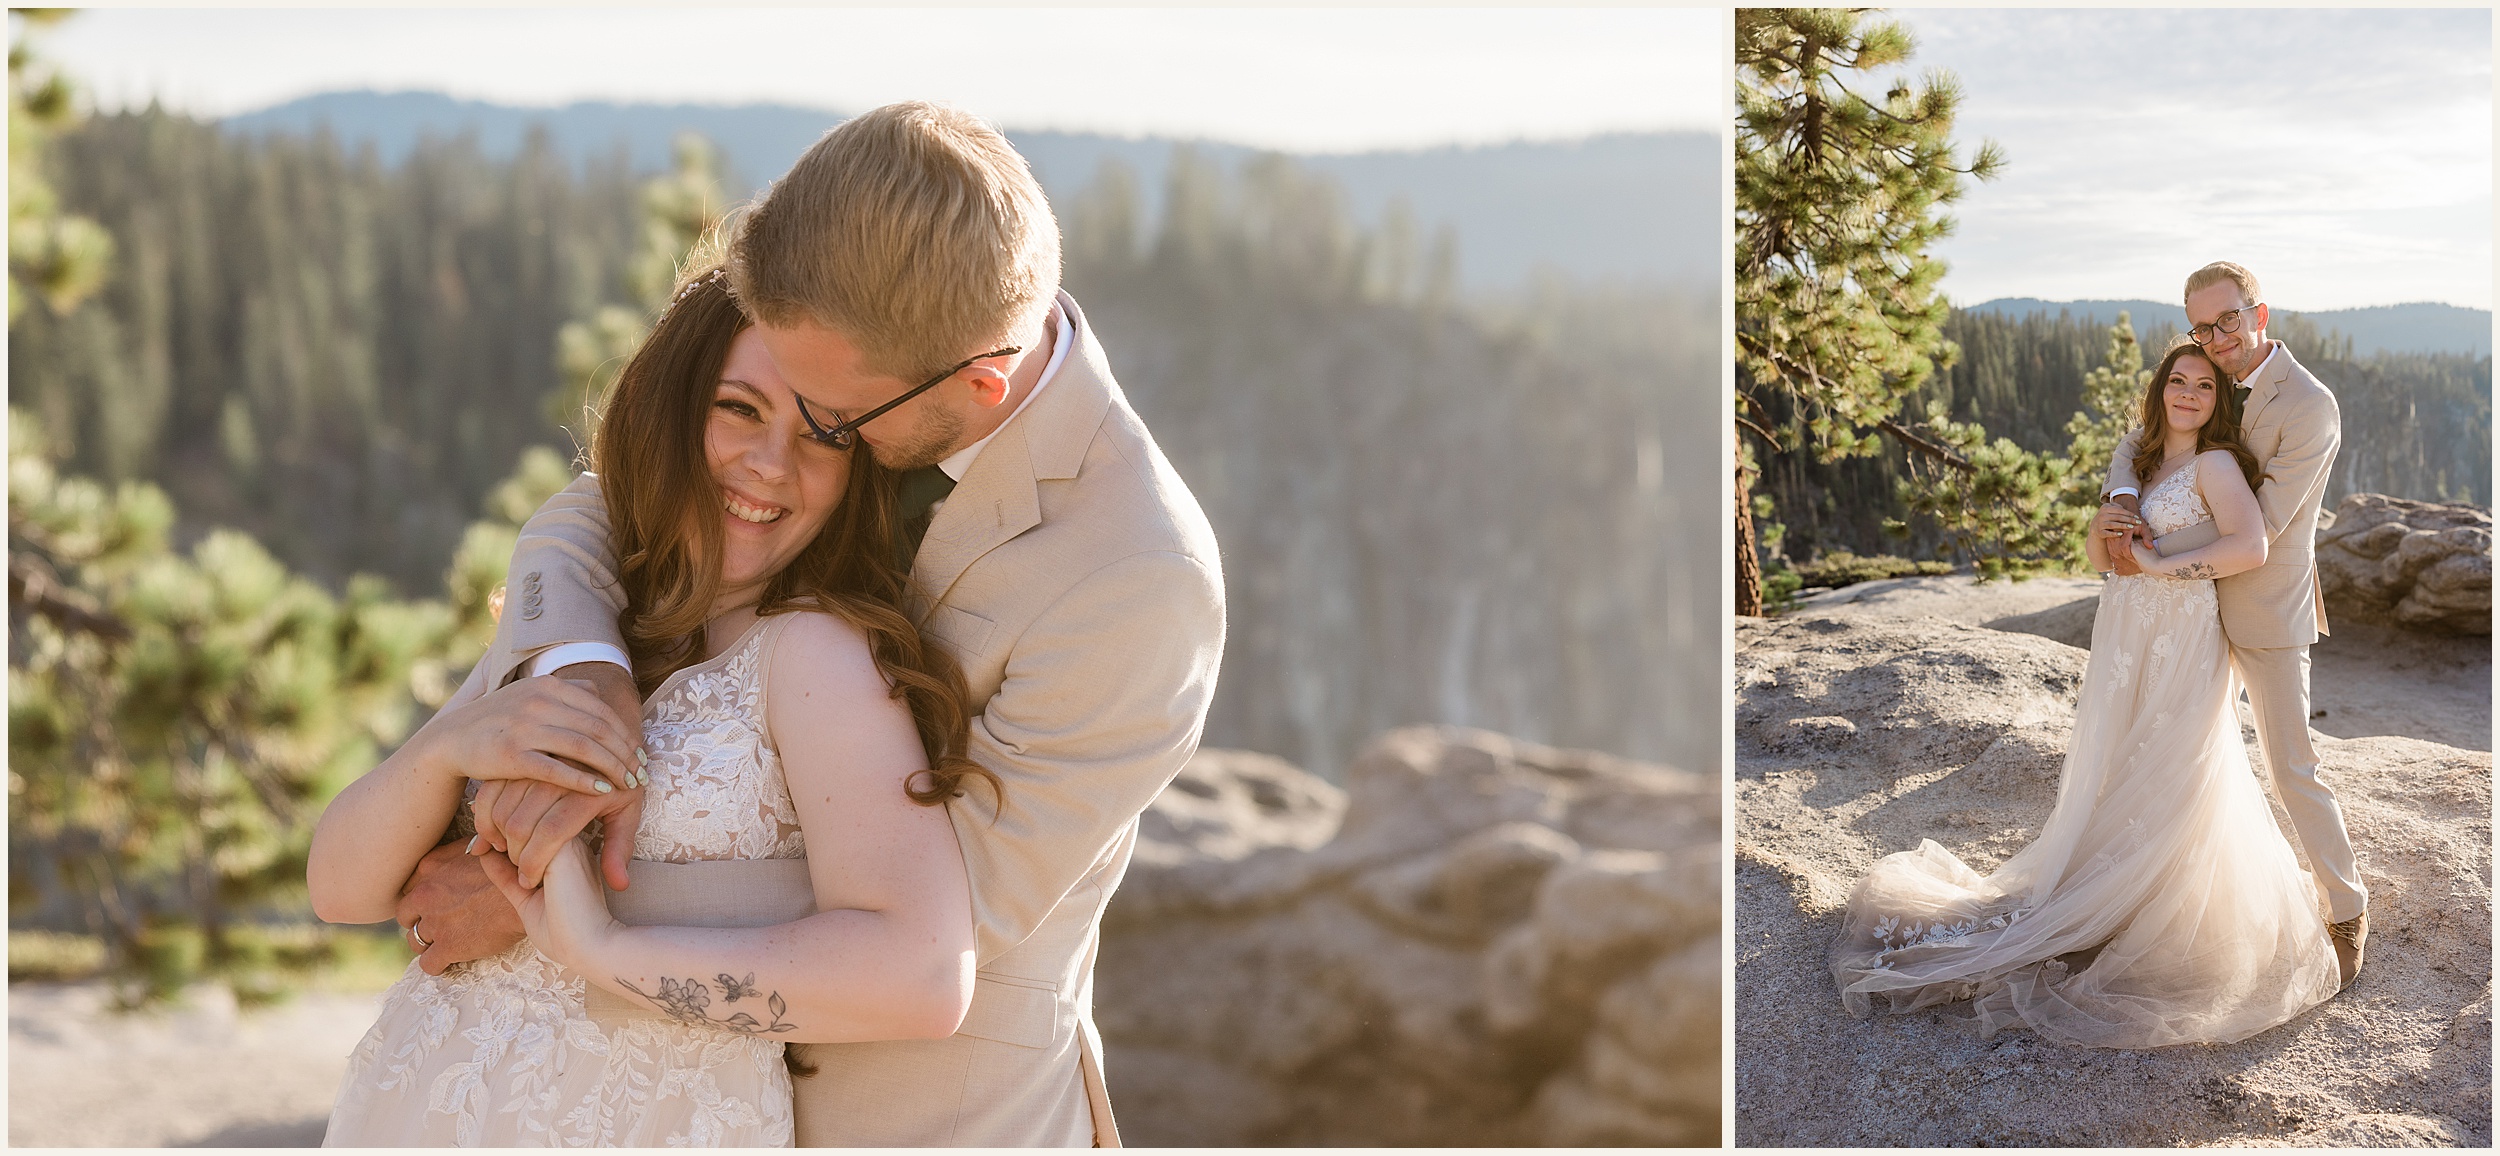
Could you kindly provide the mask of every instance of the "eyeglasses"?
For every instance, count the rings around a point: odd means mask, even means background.
[[[1007,347],[965,359],[906,392],[852,420],[838,422],[829,428],[820,423],[812,414],[804,397],[797,398],[797,407],[810,432],[808,436],[819,443],[838,450],[851,450],[858,442],[857,430],[863,425],[944,382],[957,373],[985,359],[1022,353],[1021,347]]]
[[[2220,315],[2213,323],[2193,326],[2189,332],[2190,339],[2201,346],[2208,342],[2218,333],[2236,333],[2240,330],[2244,312],[2262,307],[2262,301],[2239,309],[2229,310]]]

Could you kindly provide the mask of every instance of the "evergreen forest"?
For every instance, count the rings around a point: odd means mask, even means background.
[[[1152,199],[1114,162],[1060,212],[1070,288],[1088,311],[1125,389],[1210,514],[1226,553],[1232,639],[1206,743],[1268,751],[1333,776],[1368,737],[1396,724],[1448,722],[1701,768],[1715,760],[1718,702],[1714,648],[1718,437],[1690,416],[1712,405],[1720,355],[1714,301],[1670,292],[1544,283],[1495,300],[1459,296],[1452,243],[1395,214],[1375,228],[1357,222],[1338,186],[1282,155],[1229,164],[1183,152]],[[11,330],[12,406],[33,418],[64,474],[161,486],[173,503],[172,541],[186,547],[222,527],[250,536],[281,563],[332,592],[369,573],[402,597],[435,595],[471,521],[534,445],[572,456],[558,335],[569,323],[646,300],[635,284],[650,174],[631,171],[624,154],[577,165],[540,138],[497,160],[466,139],[426,140],[393,164],[323,136],[226,132],[217,124],[152,110],[95,117],[55,141],[49,166],[64,205],[98,222],[120,246],[107,280],[83,309],[27,312]]]
[[[56,142],[52,172],[65,203],[100,223],[117,240],[118,257],[100,293],[66,317],[31,309],[10,330],[11,404],[36,415],[68,472],[114,481],[150,480],[176,497],[181,537],[221,525],[252,535],[290,566],[334,589],[358,572],[378,574],[404,593],[432,592],[479,503],[531,444],[573,449],[542,411],[560,384],[554,337],[563,324],[607,301],[630,299],[625,282],[638,220],[637,182],[621,165],[578,172],[539,143],[508,163],[490,163],[464,142],[431,142],[391,169],[325,140],[273,136],[239,142],[213,123],[152,111],[94,118]]]
[[[1929,67],[1915,83],[1884,72],[1910,63],[1917,47],[1909,26],[1868,9],[1738,9],[1735,19],[1734,249],[1736,500],[1731,513],[1736,615],[1753,616],[1809,580],[1970,564],[1982,580],[2076,569],[2108,457],[2134,421],[2149,372],[2173,343],[2179,311],[2160,306],[2093,316],[2101,301],[2007,315],[2018,298],[1956,310],[1942,291],[1948,266],[1931,248],[1953,229],[1952,207],[1971,187],[2000,178],[2009,161],[1995,141],[1956,139],[1963,89],[1951,72]],[[2337,395],[2343,444],[2324,498],[2331,506],[2350,493],[2490,503],[2491,356],[2454,318],[2471,311],[2419,304],[2337,314],[2373,336],[2371,353],[2357,357],[2351,336],[2283,311],[2268,329]],[[2380,341],[2444,328],[2460,352],[2416,353]]]
[[[2356,356],[2347,337],[2286,312],[2269,331],[2337,395],[2344,436],[2325,499],[2328,510],[2351,492],[2375,492],[2420,500],[2492,503],[2492,358],[2486,354],[2382,352]],[[1916,414],[1941,401],[1952,421],[1976,423],[2032,452],[2066,453],[2070,418],[2086,410],[2086,378],[2104,363],[2110,328],[2091,319],[2041,310],[2018,316],[1956,309],[1941,330],[1959,349],[1958,359],[1940,368],[1909,396],[1903,408]],[[1766,454],[1760,488],[1773,499],[1779,553],[1800,563],[1831,553],[1898,554],[1963,562],[1931,522],[1908,515],[1897,491],[1910,472],[1899,458],[1884,456],[1821,463],[1811,451]],[[2152,366],[2176,335],[2143,332],[2143,362]],[[1887,518],[1907,525],[1907,539],[1883,531]]]

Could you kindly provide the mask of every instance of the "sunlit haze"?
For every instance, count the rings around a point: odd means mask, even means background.
[[[2001,180],[1969,188],[1956,210],[1959,232],[1940,248],[1952,265],[1943,285],[1959,304],[2004,297],[2175,300],[2186,272],[2216,258],[2249,265],[2275,301],[2308,310],[2429,301],[2484,308],[2492,306],[2492,16],[2487,10],[1952,10],[1901,11],[1919,41],[1912,69],[1950,69],[1965,87],[1959,139],[1995,138],[2010,156]]]
[[[434,90],[469,99],[546,107],[578,100],[738,103],[771,101],[851,112],[907,97],[953,102],[1006,127],[1209,138],[1303,153],[1580,137],[1610,131],[1717,127],[1726,101],[1722,13],[1711,9],[1327,9],[571,9],[519,10],[88,10],[45,34],[42,51],[69,68],[108,110],[161,98],[167,106],[209,117],[244,112],[312,93],[345,89]]]

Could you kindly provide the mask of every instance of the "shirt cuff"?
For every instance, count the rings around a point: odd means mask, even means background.
[[[2140,496],[2136,487],[2118,487],[2108,491],[2107,499],[2114,499],[2120,496]]]
[[[631,675],[632,667],[629,659],[623,651],[613,645],[597,642],[575,642],[556,646],[542,652],[530,660],[526,667],[526,676],[532,677],[551,673],[569,665],[585,662],[607,662],[623,668]]]

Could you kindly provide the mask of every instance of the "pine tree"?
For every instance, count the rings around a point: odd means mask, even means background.
[[[1926,250],[1952,228],[1942,209],[1960,196],[1964,176],[1991,180],[2003,162],[1994,144],[1983,144],[1965,164],[1957,162],[1951,135],[1960,93],[1951,75],[1933,71],[1918,85],[1897,78],[1878,100],[1851,90],[1850,80],[1908,60],[1914,44],[1902,24],[1869,20],[1864,9],[1740,9],[1736,15],[1737,119],[1735,150],[1738,476],[1736,517],[1737,613],[1760,613],[1760,585],[1753,524],[1755,458],[1742,440],[1749,433],[1771,451],[1809,444],[1825,461],[1873,454],[1881,431],[1923,458],[1967,474],[1976,467],[1964,455],[1897,419],[1903,400],[1956,352],[1940,331],[1949,307],[1937,289],[1945,265]]]
[[[489,520],[472,526],[447,578],[454,602],[396,600],[383,580],[356,574],[339,597],[289,570],[250,536],[220,527],[183,553],[172,548],[175,507],[160,487],[128,477],[116,486],[62,473],[42,420],[9,410],[9,801],[12,910],[73,920],[99,941],[125,1003],[165,998],[201,976],[221,977],[243,998],[274,995],[286,970],[319,961],[328,940],[302,920],[305,861],[312,825],[326,801],[408,732],[417,705],[438,706],[487,643],[498,586],[518,521],[570,476],[555,453],[538,446],[493,496]],[[37,336],[112,335],[112,319],[77,307],[102,278],[113,249],[100,225],[63,215],[41,175],[42,149],[70,106],[66,77],[37,74],[21,37],[11,53],[11,357],[18,361],[21,283],[46,305]],[[372,288],[317,211],[260,234],[281,242],[247,254],[315,283],[310,295],[290,299],[249,283],[245,351],[289,341],[284,385],[295,410],[309,394],[343,395],[369,429],[380,401],[359,326],[322,317],[372,302]],[[317,205],[354,192],[328,149],[262,151],[258,194],[245,200],[266,220],[282,188]],[[251,473],[259,439],[243,394],[226,395],[218,437],[230,465]],[[126,394],[95,411],[144,436],[150,408]],[[297,248],[349,256],[345,268],[289,259]]]
[[[56,313],[68,313],[101,285],[113,255],[112,236],[91,219],[64,212],[47,175],[48,146],[55,136],[76,122],[76,89],[67,76],[47,67],[34,55],[30,41],[33,30],[56,22],[70,14],[64,9],[11,9],[12,39],[9,54],[9,147],[8,320],[13,327],[31,298],[41,300]]]
[[[2083,511],[2076,521],[2076,535],[2098,505],[2106,467],[2118,444],[2140,418],[2138,403],[2150,380],[2143,349],[2127,312],[2121,312],[2109,330],[2103,363],[2085,376],[2082,393],[2084,409],[2071,415],[2067,425],[2069,469],[2060,481],[2057,502],[2064,509]],[[2073,547],[2079,554],[2082,542],[2078,536]]]
[[[598,405],[648,333],[653,317],[667,304],[681,270],[700,245],[717,256],[724,198],[718,152],[700,135],[686,133],[675,141],[675,169],[645,182],[640,193],[641,215],[637,248],[627,267],[627,286],[635,304],[606,303],[559,331],[557,357],[564,383],[548,401],[549,418],[574,429],[577,444],[587,444]]]
[[[634,298],[628,267],[641,245],[643,184],[619,154],[577,169],[542,135],[505,160],[486,157],[473,139],[426,139],[396,166],[326,136],[255,135],[156,109],[96,116],[56,139],[50,160],[63,206],[105,224],[121,253],[102,289],[71,314],[31,307],[10,327],[10,400],[39,420],[65,471],[110,481],[148,480],[179,496],[184,541],[220,525],[249,533],[289,566],[338,592],[355,572],[384,575],[404,597],[427,597],[488,492],[509,474],[526,446],[568,444],[543,403],[562,382],[553,353],[560,328],[604,302]]]
[[[412,722],[411,675],[446,642],[453,617],[440,602],[396,602],[378,579],[358,578],[340,598],[289,572],[248,536],[221,529],[183,553],[169,545],[173,506],[156,486],[128,481],[115,488],[56,473],[36,423],[12,412],[8,494],[12,624],[9,680],[10,832],[13,866],[12,906],[67,895],[84,929],[102,941],[126,1002],[170,996],[200,976],[224,977],[245,998],[273,993],[280,948],[261,917],[300,908],[311,825],[325,802],[404,735]]]

